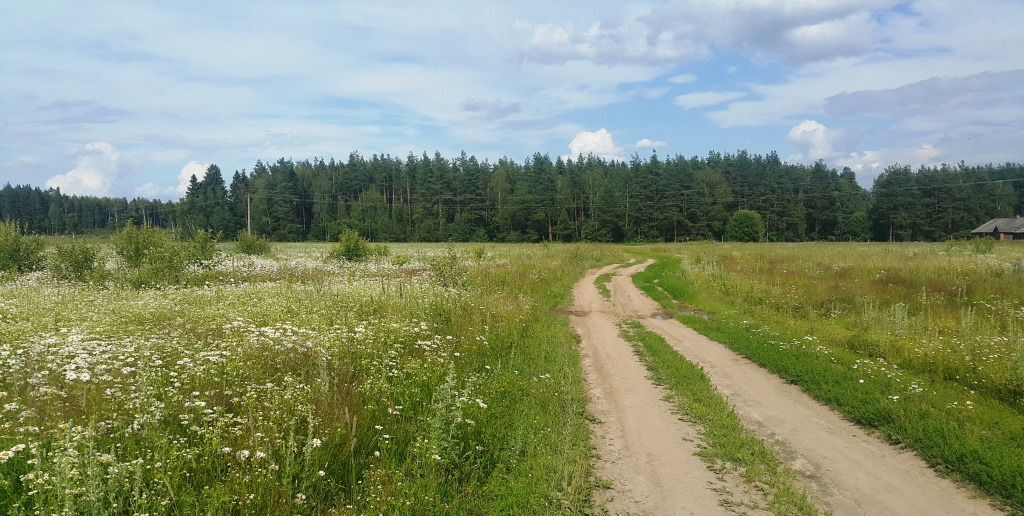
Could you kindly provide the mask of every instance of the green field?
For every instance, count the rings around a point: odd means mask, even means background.
[[[98,284],[55,281],[45,270],[7,277],[0,287],[0,446],[0,513],[399,513],[582,512],[589,509],[592,483],[586,404],[576,338],[566,319],[553,314],[584,270],[619,258],[615,249],[583,246],[392,246],[390,256],[352,264],[326,259],[327,245],[277,245],[269,258],[224,254],[206,266],[187,270],[180,284],[137,290],[125,284],[109,247],[101,251],[114,273]]]
[[[891,441],[911,447],[941,472],[964,480],[1020,510],[1024,508],[1024,245],[1010,243],[964,242],[939,244],[707,244],[650,247],[643,250],[659,261],[634,279],[640,287],[691,327],[725,344],[791,382],[861,425],[881,431]]]
[[[701,244],[644,246],[570,245],[398,245],[372,249],[363,261],[333,260],[327,244],[274,244],[270,256],[239,255],[232,244],[218,244],[212,259],[192,261],[173,274],[145,265],[129,268],[107,240],[94,240],[101,269],[74,281],[55,278],[56,254],[68,241],[47,240],[41,266],[7,271],[0,282],[0,513],[353,513],[588,513],[595,510],[587,404],[576,334],[558,309],[568,304],[572,285],[589,269],[648,255],[659,261],[635,279],[639,286],[688,324],[789,380],[850,419],[916,451],[941,472],[959,478],[1020,511],[1024,504],[1024,246],[1009,244]],[[633,331],[638,351],[681,409],[707,413],[707,456],[745,467],[754,481],[770,486],[776,513],[813,511],[784,469],[741,426],[701,373],[653,336]],[[167,242],[151,259],[177,263]],[[716,432],[743,439],[714,442]]]

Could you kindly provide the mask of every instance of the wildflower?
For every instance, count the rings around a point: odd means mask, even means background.
[[[8,450],[3,450],[5,451],[0,451],[0,463],[4,463],[14,457],[14,453],[12,451]]]
[[[374,451],[373,455],[375,456],[373,457],[380,457],[380,451]]]
[[[300,505],[304,503],[306,499],[306,495],[302,493],[297,493],[295,497],[295,504]]]
[[[324,477],[326,474],[327,473],[323,470],[319,470],[317,473],[319,477]]]
[[[322,442],[321,440],[317,438],[313,438],[311,442],[311,446],[314,448],[317,448],[321,446]]]
[[[476,402],[480,408],[485,409],[489,406],[480,399],[475,399]]]

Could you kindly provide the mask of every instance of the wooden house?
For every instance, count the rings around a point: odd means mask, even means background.
[[[983,237],[987,236],[999,240],[1024,240],[1024,217],[1017,216],[1013,218],[999,218],[993,219],[986,223],[971,231],[971,235]]]

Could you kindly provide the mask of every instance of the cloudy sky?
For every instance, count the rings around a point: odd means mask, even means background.
[[[506,156],[520,160],[539,150],[555,157],[591,153],[611,158],[662,154],[705,155],[709,150],[777,152],[788,161],[824,160],[834,167],[850,166],[866,186],[888,164],[982,163],[1024,160],[1024,2],[991,0],[902,2],[885,0],[692,0],[644,3],[488,2],[458,0],[447,2],[124,2],[0,2],[0,183],[59,186],[69,193],[177,198],[188,176],[214,162],[227,172],[252,166],[257,159],[332,157],[346,159],[349,153],[466,152],[490,159]]]

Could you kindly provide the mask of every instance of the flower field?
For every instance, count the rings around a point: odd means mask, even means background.
[[[222,254],[209,268],[189,270],[182,284],[136,290],[111,279],[98,284],[60,282],[39,271],[5,279],[0,285],[0,470],[0,512],[13,514],[198,513],[450,513],[579,511],[588,506],[591,486],[584,392],[575,337],[565,320],[553,315],[582,271],[613,258],[614,249],[572,246],[401,247],[392,255],[356,264],[326,260],[324,245],[279,245],[271,258]]]

